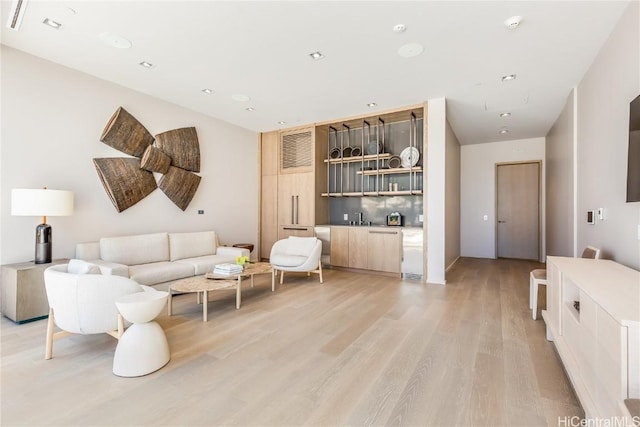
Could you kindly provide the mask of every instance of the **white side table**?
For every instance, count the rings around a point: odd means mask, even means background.
[[[122,334],[115,351],[113,366],[113,373],[118,376],[125,377],[136,377],[146,375],[155,371],[167,364],[170,359],[169,345],[163,330],[154,320],[164,308],[168,298],[168,292],[152,290],[130,294],[121,297],[116,300],[116,305],[122,316],[133,324]]]

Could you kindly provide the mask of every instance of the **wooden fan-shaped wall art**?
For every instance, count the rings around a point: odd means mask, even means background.
[[[200,155],[199,144],[195,127],[180,128],[158,134],[155,139],[140,122],[123,108],[119,107],[106,125],[100,138],[102,142],[124,153],[138,158],[103,158],[93,159],[100,180],[117,211],[121,212],[137,203],[153,191],[159,186],[171,201],[184,212],[193,198],[201,180],[200,176],[192,172],[200,172]],[[163,174],[158,185],[152,172]]]

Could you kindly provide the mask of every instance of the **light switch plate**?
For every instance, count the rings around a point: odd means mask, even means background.
[[[483,217],[483,221],[488,221],[488,215],[484,215]]]
[[[345,213],[343,216],[343,219],[346,221],[348,221],[348,214]]]
[[[419,214],[418,220],[419,222],[423,222],[423,214]]]

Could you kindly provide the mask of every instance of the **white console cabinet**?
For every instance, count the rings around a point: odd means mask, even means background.
[[[547,326],[547,338],[554,342],[567,372],[588,418],[606,418],[628,416],[623,399],[640,398],[640,272],[608,260],[556,257],[549,256],[547,260],[547,308],[542,314]]]

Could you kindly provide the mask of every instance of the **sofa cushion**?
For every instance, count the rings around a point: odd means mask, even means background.
[[[302,265],[308,258],[308,256],[283,254],[274,254],[272,253],[269,261],[272,265],[276,266],[289,267],[296,267]]]
[[[180,233],[169,233],[170,261],[212,255],[216,255],[216,235],[214,231],[208,231],[204,232]]]
[[[169,260],[169,250],[168,233],[159,233],[118,237],[104,238],[100,239],[100,259],[107,261],[131,266],[135,265],[159,262]]]
[[[302,237],[290,236],[287,240],[287,246],[285,251],[287,255],[295,255],[307,257],[309,256],[316,246],[317,238],[315,237]]]
[[[190,265],[195,268],[195,275],[199,275],[207,273],[212,272],[215,265],[226,263],[235,263],[235,257],[233,256],[231,257],[223,255],[217,254],[218,255],[213,255],[182,259],[175,262],[178,263],[182,263]]]
[[[91,260],[100,258],[100,245],[98,241],[94,242],[90,242],[80,243],[76,244],[75,251],[75,258],[83,260]]]
[[[143,285],[151,285],[193,276],[195,271],[193,265],[166,261],[164,262],[160,262],[130,266],[129,271],[130,278]]]
[[[81,275],[86,274],[101,274],[100,268],[95,264],[90,263],[83,260],[77,259],[71,259],[67,266],[67,272],[71,274]]]

